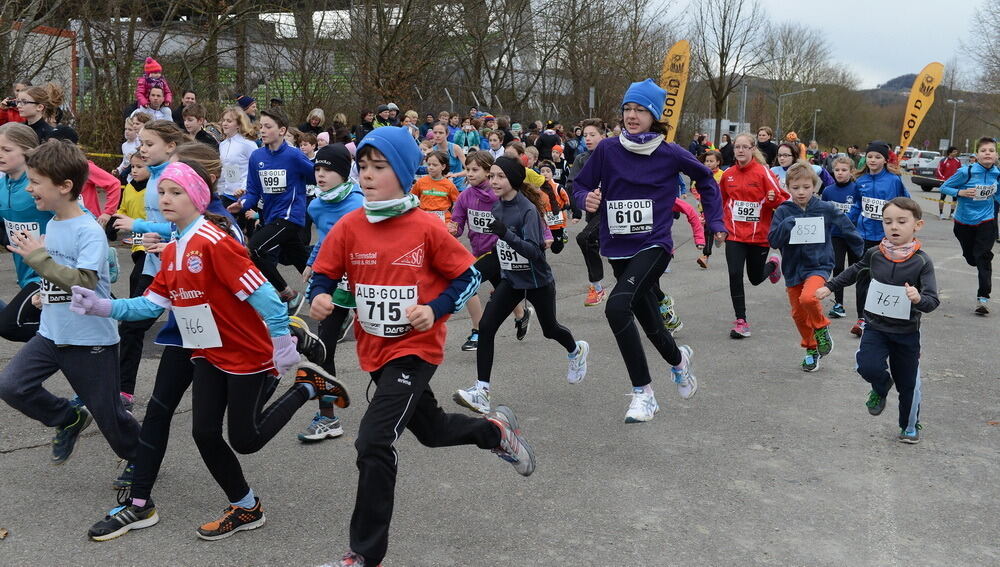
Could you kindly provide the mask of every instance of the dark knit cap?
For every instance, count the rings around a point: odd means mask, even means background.
[[[517,160],[505,156],[501,156],[495,160],[494,165],[500,167],[509,181],[512,187],[516,189],[521,187],[525,181],[526,173],[525,167]]]
[[[865,151],[866,154],[870,152],[876,152],[882,154],[887,161],[889,158],[889,153],[890,149],[888,143],[881,141],[871,141],[868,145]]]
[[[344,144],[340,143],[329,144],[319,149],[316,154],[314,163],[316,167],[324,167],[338,173],[345,181],[349,177],[351,166],[351,154]]]

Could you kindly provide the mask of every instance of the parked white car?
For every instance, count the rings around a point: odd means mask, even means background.
[[[932,151],[920,151],[915,153],[910,157],[901,161],[901,165],[904,169],[909,171],[924,170],[937,158],[941,157],[940,152]]]

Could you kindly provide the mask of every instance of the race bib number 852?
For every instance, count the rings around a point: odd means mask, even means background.
[[[357,307],[357,313],[361,328],[366,332],[372,335],[389,338],[403,336],[413,328],[406,315],[406,309],[411,306],[417,305],[417,286],[391,286],[360,284],[354,284],[354,290]]]

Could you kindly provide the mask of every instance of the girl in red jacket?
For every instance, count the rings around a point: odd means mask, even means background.
[[[781,188],[774,174],[768,170],[752,135],[745,133],[737,136],[733,143],[735,164],[723,173],[720,185],[723,201],[723,219],[728,233],[725,246],[731,296],[736,318],[730,336],[736,340],[750,336],[750,326],[747,320],[743,279],[744,269],[751,284],[757,286],[768,277],[773,284],[781,280],[780,259],[776,253],[768,256],[769,248],[767,237],[773,212],[780,204],[789,198],[788,193]]]

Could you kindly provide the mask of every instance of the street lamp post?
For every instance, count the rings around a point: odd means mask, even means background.
[[[811,88],[805,89],[788,93],[778,95],[777,113],[775,129],[775,135],[780,140],[781,133],[780,126],[781,120],[782,98],[790,96],[810,92],[815,92],[817,88]]]
[[[954,146],[954,141],[955,127],[957,111],[957,104],[965,102],[961,99],[955,100],[951,99],[947,99],[947,103],[953,104],[953,114],[951,124],[950,134],[949,141],[949,146]]]
[[[812,136],[809,140],[816,140],[816,127],[817,115],[823,110],[819,109],[814,109],[813,115]]]

